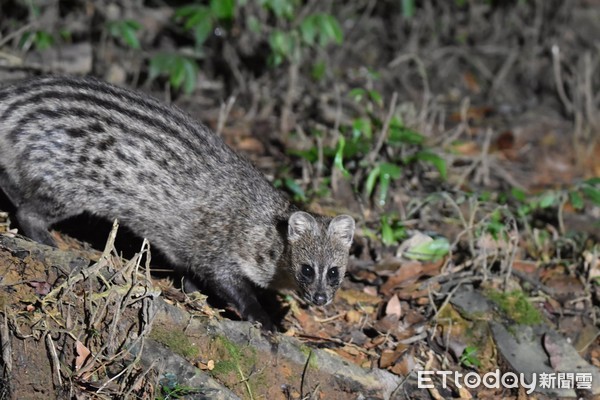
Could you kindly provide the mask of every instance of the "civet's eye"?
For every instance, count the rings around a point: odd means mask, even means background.
[[[314,277],[315,273],[314,269],[309,265],[307,264],[303,264],[301,268],[301,272],[304,277],[310,279],[311,279]]]
[[[333,267],[328,270],[328,278],[331,280],[337,280],[339,277],[339,268],[337,267]]]

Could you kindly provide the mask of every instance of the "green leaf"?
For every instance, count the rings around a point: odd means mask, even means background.
[[[305,18],[300,25],[300,30],[303,42],[311,46],[314,44],[317,32],[316,29],[315,19],[314,16],[310,16]]]
[[[314,146],[307,150],[295,150],[293,149],[287,150],[287,154],[292,155],[294,155],[304,159],[312,163],[316,162],[318,159],[318,151],[317,147]]]
[[[302,201],[306,201],[306,196],[304,191],[300,185],[294,180],[290,178],[285,178],[284,183],[287,188],[288,189],[294,194],[295,198]]]
[[[197,63],[193,60],[188,58],[183,58],[184,79],[183,83],[184,85],[184,89],[185,93],[190,94],[196,89],[197,80],[198,72],[198,67]]]
[[[491,220],[486,226],[486,230],[490,233],[495,240],[498,240],[498,234],[501,232],[506,230],[506,226],[501,222],[497,220]]]
[[[311,72],[311,77],[317,81],[320,81],[325,76],[326,70],[326,63],[323,61],[319,61],[314,64],[313,65]]]
[[[107,23],[107,29],[110,35],[115,38],[122,40],[126,45],[134,49],[138,49],[141,48],[139,40],[137,37],[136,33],[142,26],[140,23],[134,20],[119,20],[117,21],[111,21]]]
[[[380,173],[379,178],[380,185],[379,190],[379,204],[380,206],[384,206],[386,201],[390,183],[390,176],[391,175],[387,174]]]
[[[175,57],[173,65],[169,72],[170,74],[170,82],[173,88],[178,89],[180,88],[185,78],[185,70],[184,63],[181,57]]]
[[[395,164],[387,163],[381,163],[379,166],[380,170],[379,177],[380,186],[379,191],[379,203],[382,207],[386,201],[390,183],[392,179],[398,179],[401,175],[402,169]]]
[[[358,138],[363,135],[370,140],[372,137],[372,127],[371,120],[366,118],[358,118],[353,121],[352,126],[353,138],[357,139]]]
[[[332,41],[336,42],[337,44],[341,44],[343,40],[343,33],[339,24],[336,18],[330,15],[326,14],[319,14],[316,19],[318,26],[320,34],[320,45],[323,47]]]
[[[188,5],[177,8],[174,13],[175,17],[188,17],[192,15],[197,13],[200,8],[204,9],[208,9],[204,6],[194,5]]]
[[[382,218],[381,223],[381,229],[382,241],[386,246],[390,246],[396,243],[393,230],[388,221],[388,217],[386,216]]]
[[[600,206],[600,189],[596,188],[592,186],[584,185],[583,187],[582,185],[582,190],[586,198],[588,198],[593,203],[598,206]]]
[[[593,177],[584,181],[584,183],[593,186],[600,185],[600,177]]]
[[[271,34],[269,38],[269,43],[273,52],[283,58],[291,58],[294,46],[294,40],[290,34],[279,30],[274,30]]]
[[[160,75],[163,69],[162,66],[162,60],[160,56],[156,55],[151,58],[149,64],[149,80],[153,80]]]
[[[584,206],[583,198],[579,192],[574,190],[574,191],[569,192],[569,197],[572,207],[577,210],[581,210]]]
[[[130,47],[134,49],[139,49],[141,48],[140,43],[136,35],[136,29],[131,27],[130,25],[124,25],[122,28],[122,38],[125,43]]]
[[[234,8],[235,4],[234,0],[211,0],[210,5],[212,13],[219,19],[224,19],[228,20],[233,18],[234,14]]]
[[[259,20],[254,16],[248,16],[247,19],[247,23],[248,27],[252,32],[257,33],[261,32],[261,24]]]
[[[411,18],[414,16],[415,12],[415,4],[414,0],[402,0],[402,13],[405,18]]]
[[[379,106],[382,107],[383,105],[383,100],[381,95],[378,91],[374,90],[370,90],[368,93],[371,100]]]
[[[352,89],[349,93],[349,97],[351,97],[354,101],[358,103],[359,102],[365,97],[366,91],[365,89],[359,88],[354,88],[356,89]]]
[[[489,191],[482,191],[478,196],[479,201],[486,202],[490,201],[490,200],[492,197],[492,193]]]
[[[40,50],[44,50],[50,48],[54,43],[54,38],[50,33],[43,31],[39,31],[35,33],[35,38],[34,43],[37,49]]]
[[[266,8],[270,9],[278,17],[283,17],[289,20],[293,17],[294,13],[294,5],[293,0],[261,0],[261,4]]]
[[[390,163],[382,163],[378,166],[380,166],[381,174],[383,175],[387,175],[392,179],[397,179],[401,177],[402,169],[402,168],[394,164]]]
[[[539,200],[539,207],[543,209],[543,208],[547,208],[552,206],[556,204],[558,199],[557,198],[556,194],[553,192],[550,192],[543,194],[541,198]]]
[[[211,34],[213,30],[213,23],[212,19],[207,17],[199,21],[194,27],[194,38],[196,46],[199,47],[204,43]]]
[[[366,194],[367,198],[371,196],[375,187],[376,181],[380,174],[380,168],[379,166],[372,169],[368,175],[365,185]]]
[[[411,129],[404,127],[399,121],[396,123],[391,123],[388,138],[388,142],[393,145],[409,144],[414,145],[419,145],[424,143],[425,137],[421,134]]]
[[[174,89],[179,89],[183,84],[183,88],[186,93],[192,93],[196,86],[198,70],[198,65],[194,60],[186,57],[161,53],[156,55],[150,60],[149,73],[150,80],[154,79],[160,75],[164,74],[168,75],[171,84]]]
[[[527,195],[526,194],[523,190],[516,188],[512,188],[511,190],[511,194],[515,199],[516,200],[522,203],[525,203],[527,199]]]
[[[421,151],[415,154],[415,159],[431,163],[439,172],[442,179],[445,180],[447,179],[447,165],[445,159],[444,159],[438,155],[428,151]]]
[[[337,146],[336,153],[334,159],[334,166],[340,170],[341,170],[343,174],[345,177],[349,176],[349,173],[345,168],[343,164],[343,157],[344,149],[346,142],[344,137],[340,136]]]
[[[189,30],[193,30],[198,24],[202,24],[205,19],[211,19],[211,13],[209,8],[204,6],[193,6],[194,8],[188,13],[181,16],[186,20],[184,25],[184,29]]]
[[[404,253],[404,256],[410,259],[422,261],[434,261],[443,257],[449,253],[450,249],[450,242],[445,238],[438,238],[417,245],[411,248]]]
[[[141,23],[135,20],[127,19],[128,20],[124,20],[124,24],[129,28],[135,31],[137,31],[141,29],[142,27]]]

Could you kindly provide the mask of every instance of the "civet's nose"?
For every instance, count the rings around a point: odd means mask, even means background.
[[[313,297],[313,303],[316,305],[321,306],[327,303],[327,298],[326,294],[321,292],[322,293],[316,293]]]

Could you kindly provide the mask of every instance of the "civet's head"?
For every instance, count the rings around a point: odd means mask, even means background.
[[[290,247],[291,261],[291,266],[301,297],[308,302],[321,306],[331,302],[345,275],[348,259],[350,246],[352,242],[355,228],[355,222],[353,218],[347,215],[340,215],[330,220],[322,217],[316,217],[320,220],[305,212],[299,211],[292,214],[288,221],[288,239]]]

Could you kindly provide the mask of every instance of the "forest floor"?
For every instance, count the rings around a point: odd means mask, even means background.
[[[60,250],[37,249],[5,237],[0,243],[0,333],[3,371],[0,398],[117,398],[366,398],[431,399],[456,398],[593,398],[600,395],[600,1],[560,2],[518,2],[504,6],[472,1],[465,7],[427,2],[409,19],[391,4],[367,0],[334,5],[327,9],[341,21],[345,40],[336,48],[318,49],[309,56],[326,63],[317,80],[314,65],[306,61],[269,66],[257,35],[230,27],[229,37],[211,37],[200,65],[196,89],[187,95],[173,89],[163,76],[150,81],[147,65],[149,55],[181,45],[181,33],[168,28],[174,12],[169,6],[78,4],[72,8],[40,7],[43,27],[70,31],[72,38],[43,49],[23,48],[19,23],[30,30],[22,14],[0,7],[0,84],[42,73],[93,74],[111,82],[149,92],[182,108],[223,136],[228,144],[254,162],[279,187],[307,209],[327,215],[351,213],[358,223],[347,276],[332,305],[321,308],[307,305],[290,293],[278,294],[274,313],[280,316],[280,332],[265,342],[228,324],[236,313],[212,308],[200,294],[184,295],[158,259],[145,271],[147,247],[126,238],[108,239],[112,221],[77,220],[55,230]],[[181,375],[161,371],[139,349],[144,338],[173,352],[181,363],[201,369],[232,392],[207,392],[213,381],[203,381],[201,391]],[[107,19],[136,18],[143,50],[130,49],[101,29],[86,27],[100,15]],[[293,360],[287,343],[296,343],[300,361],[270,365],[268,343],[274,343]],[[337,364],[323,354],[331,354],[349,364]],[[4,200],[5,220],[14,209]],[[195,316],[188,323],[178,312]],[[15,233],[7,221],[5,231]],[[118,257],[123,251],[131,261]]]

